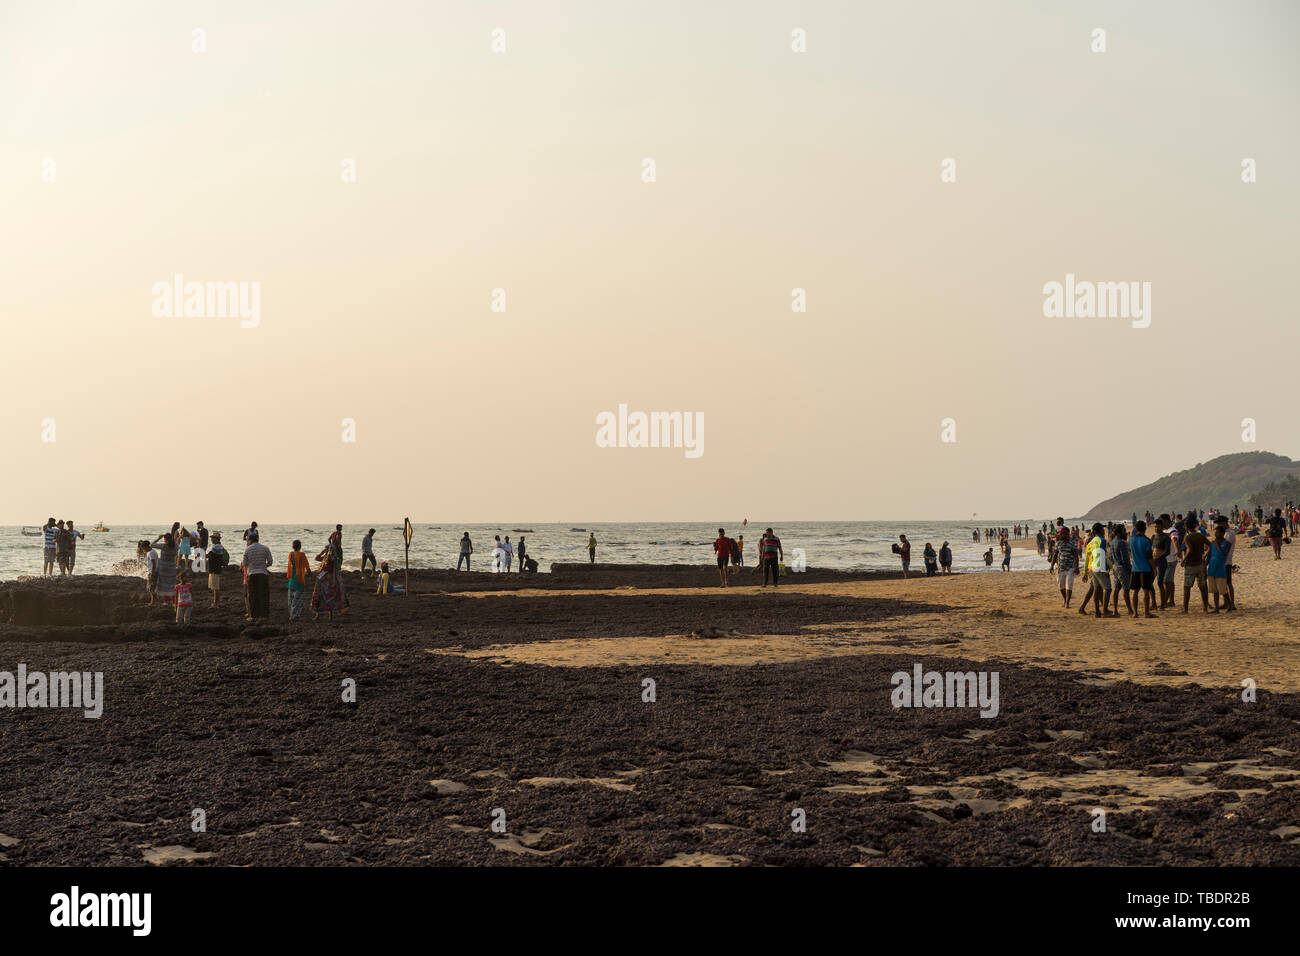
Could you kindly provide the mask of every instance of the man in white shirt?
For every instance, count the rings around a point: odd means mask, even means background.
[[[509,573],[513,557],[513,548],[507,535],[502,544],[504,572]]]
[[[247,606],[248,613],[245,619],[270,618],[269,592],[269,569],[272,563],[272,555],[268,547],[260,543],[258,532],[250,531],[248,535],[248,543],[241,566],[245,570],[246,580]]]

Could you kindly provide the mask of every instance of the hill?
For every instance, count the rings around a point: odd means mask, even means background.
[[[1253,496],[1270,484],[1283,482],[1291,475],[1300,474],[1300,463],[1279,455],[1267,452],[1245,452],[1222,456],[1161,478],[1141,487],[1115,496],[1097,504],[1082,517],[1091,520],[1122,518],[1136,512],[1140,515],[1149,509],[1154,513],[1165,511],[1186,511],[1193,507],[1229,510],[1235,504],[1245,508]]]
[[[1271,483],[1252,495],[1249,504],[1252,509],[1257,505],[1261,506],[1268,510],[1284,505],[1290,502],[1300,502],[1300,479],[1294,474],[1289,474],[1284,480]]]

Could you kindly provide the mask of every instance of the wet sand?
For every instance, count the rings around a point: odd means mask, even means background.
[[[0,710],[0,768],[8,785],[0,810],[0,860],[10,865],[116,864],[204,866],[261,864],[738,865],[1300,864],[1300,561],[1238,550],[1240,613],[1099,621],[1062,610],[1054,579],[1041,571],[937,578],[808,573],[761,591],[751,570],[724,592],[712,567],[560,569],[554,576],[412,573],[412,596],[377,598],[349,574],[353,610],[336,622],[289,626],[277,591],[270,623],[247,626],[234,588],[214,613],[196,588],[195,624],[183,631],[143,605],[141,581],[107,577],[0,585],[0,670],[104,670],[106,701],[98,721],[65,710]],[[989,720],[966,708],[894,709],[890,675],[919,663],[932,670],[998,670],[1001,712]],[[1256,703],[1240,700],[1244,677],[1258,682]],[[192,809],[206,810],[207,832],[191,832]],[[341,701],[343,679],[357,681],[357,703]],[[792,810],[805,811],[807,832],[791,831]],[[505,834],[491,831],[494,809],[505,810]],[[1107,832],[1093,832],[1095,809],[1106,809]],[[644,679],[655,681],[656,701],[642,701]]]

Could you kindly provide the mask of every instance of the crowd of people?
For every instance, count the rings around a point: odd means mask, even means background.
[[[1132,515],[1131,529],[1122,522],[1095,522],[1091,527],[1067,526],[1059,516],[1049,534],[1046,525],[1037,534],[1038,551],[1049,558],[1049,573],[1054,573],[1065,608],[1071,608],[1076,576],[1087,585],[1078,613],[1087,614],[1090,602],[1096,617],[1119,617],[1121,596],[1128,616],[1138,618],[1140,599],[1142,617],[1155,618],[1153,610],[1177,609],[1177,570],[1182,567],[1182,613],[1189,613],[1193,591],[1199,593],[1204,613],[1234,612],[1238,607],[1233,579],[1235,550],[1240,536],[1248,538],[1252,547],[1272,546],[1275,561],[1282,559],[1282,548],[1300,523],[1300,510],[1290,505],[1267,516],[1261,506],[1253,513],[1234,507],[1231,512],[1191,510],[1186,514]]]
[[[193,582],[196,576],[206,574],[213,607],[220,605],[223,574],[232,561],[219,532],[209,533],[200,520],[193,532],[177,522],[151,542],[142,538],[137,544],[137,556],[143,564],[149,603],[174,607],[176,623],[189,624],[194,606]],[[316,619],[348,611],[349,604],[342,576],[343,558],[343,529],[340,523],[329,536],[326,545],[316,556],[317,567],[313,571],[299,539],[293,541],[283,575],[289,621],[297,622],[307,605]],[[243,550],[239,564],[246,620],[253,621],[269,619],[274,557],[261,538],[256,521],[242,532]],[[372,541],[376,530],[371,528],[362,543],[362,573],[366,576],[368,562],[386,593],[400,591],[390,580],[386,562],[375,567]],[[306,596],[310,585],[310,602]]]

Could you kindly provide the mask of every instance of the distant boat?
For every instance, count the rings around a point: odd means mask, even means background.
[[[524,529],[514,528],[510,531],[518,533],[534,533],[533,529]]]
[[[102,521],[96,523],[94,527],[92,528],[92,532],[108,532],[112,530],[105,526]]]
[[[20,533],[25,536],[42,536],[43,532],[41,529],[31,526],[23,526]]]
[[[584,528],[571,528],[570,531],[573,532],[585,532],[588,530]]]

